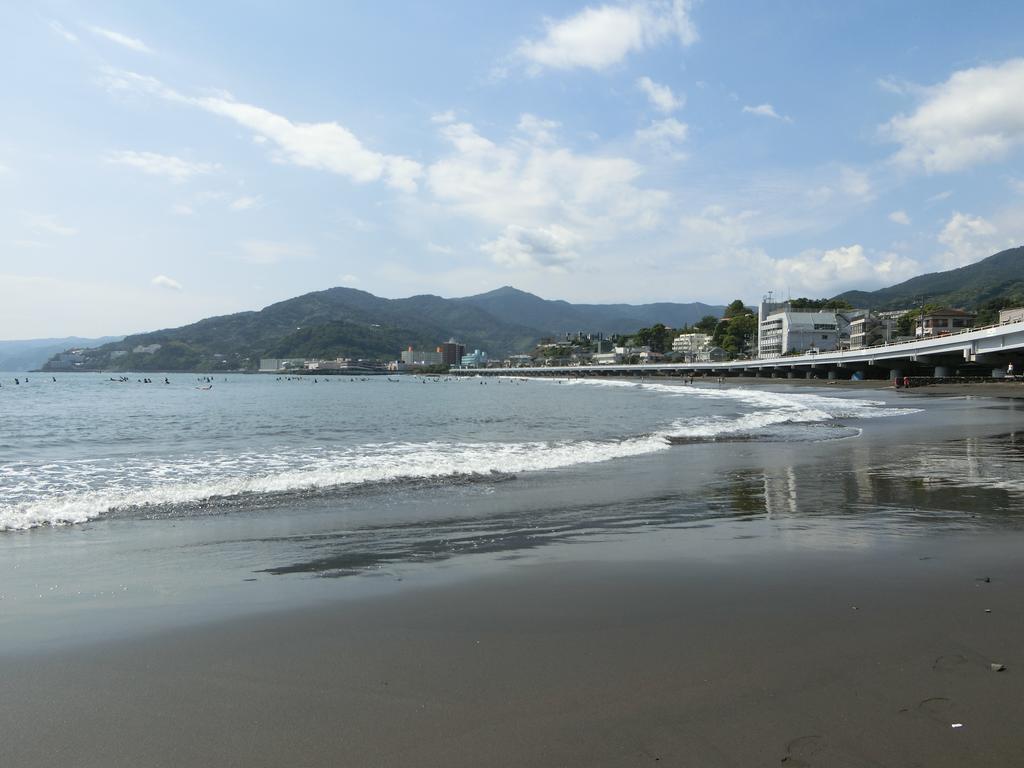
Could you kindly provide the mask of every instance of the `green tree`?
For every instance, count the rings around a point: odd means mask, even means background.
[[[976,326],[990,325],[998,323],[1000,310],[1018,306],[1021,306],[1023,302],[1018,299],[1003,295],[989,300],[979,305]]]
[[[713,333],[712,344],[719,346],[734,355],[747,351],[756,337],[757,327],[757,316],[743,304],[742,300],[738,299],[729,304],[722,319],[716,322]]]
[[[745,315],[750,311],[741,299],[736,299],[727,306],[724,312],[724,317],[728,318]]]
[[[712,315],[705,315],[701,320],[694,324],[693,329],[698,332],[711,335],[713,334],[720,319]]]

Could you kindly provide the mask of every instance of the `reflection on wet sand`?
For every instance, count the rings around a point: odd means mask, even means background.
[[[896,449],[859,442],[816,461],[763,462],[763,466],[736,468],[700,487],[661,492],[629,502],[588,503],[466,519],[434,520],[375,526],[289,538],[287,561],[265,570],[273,574],[311,573],[329,577],[362,574],[392,565],[441,561],[467,554],[489,554],[511,559],[556,543],[606,541],[637,534],[657,532],[664,536],[687,536],[689,531],[737,522],[763,521],[759,535],[781,536],[800,545],[866,546],[881,537],[919,534],[934,531],[1020,525],[1019,510],[1024,493],[1024,433],[1008,434],[904,445]]]

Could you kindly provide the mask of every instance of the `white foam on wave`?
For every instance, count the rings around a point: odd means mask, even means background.
[[[880,418],[913,414],[921,409],[886,406],[885,401],[857,398],[833,397],[804,392],[778,392],[746,387],[729,387],[715,388],[703,386],[579,378],[556,380],[569,384],[639,389],[677,397],[733,401],[746,411],[730,415],[712,414],[675,421],[667,435],[674,438],[710,438],[727,435],[754,434],[782,424],[805,424],[828,423],[840,419]]]
[[[670,448],[669,438],[700,438],[761,433],[776,425],[828,423],[837,419],[885,417],[913,413],[915,409],[887,407],[883,401],[817,395],[810,393],[782,393],[749,388],[718,388],[642,382],[565,379],[562,383],[640,389],[665,395],[735,402],[735,411],[677,420],[656,433],[619,440],[500,443],[387,443],[309,451],[288,450],[274,453],[208,454],[178,458],[97,459],[36,465],[15,463],[0,468],[0,531],[21,530],[40,526],[83,523],[116,510],[199,503],[220,498],[338,488],[366,483],[550,470],[653,453]]]
[[[70,463],[57,467],[64,490],[56,490],[52,484],[18,482],[18,476],[32,475],[37,468],[25,466],[8,468],[0,479],[5,487],[20,490],[25,499],[0,504],[0,531],[22,530],[40,526],[83,523],[116,510],[196,503],[227,497],[329,489],[368,483],[549,470],[653,453],[670,447],[664,436],[654,434],[621,440],[601,441],[449,444],[440,442],[363,445],[355,448],[309,453],[250,454],[226,457],[204,456],[176,460],[154,459],[109,464],[94,461]],[[77,486],[87,490],[70,490]]]

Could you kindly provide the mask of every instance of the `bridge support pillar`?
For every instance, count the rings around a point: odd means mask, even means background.
[[[827,377],[829,381],[834,381],[838,379],[838,374],[837,370],[833,369],[827,372]]]
[[[792,371],[788,371],[786,374],[786,378],[788,379],[792,379],[796,378],[796,372]]]
[[[897,368],[894,368],[889,370],[889,381],[901,381],[904,376],[903,371]]]
[[[815,374],[811,371],[807,371],[805,374],[805,378],[808,379],[813,379]]]
[[[952,374],[951,368],[948,366],[935,366],[933,376],[937,378],[942,378],[951,376]]]

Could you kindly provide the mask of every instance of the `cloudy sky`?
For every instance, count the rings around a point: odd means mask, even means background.
[[[113,334],[155,329],[267,304],[309,291],[342,284],[392,298],[416,294],[467,295],[510,284],[549,298],[594,302],[757,300],[762,294],[826,296],[851,287],[872,289],[922,273],[963,265],[1024,241],[1024,3],[742,1],[637,0],[633,2],[185,2],[49,2],[0,4],[0,314],[0,338]]]

